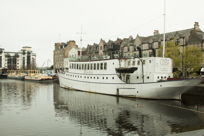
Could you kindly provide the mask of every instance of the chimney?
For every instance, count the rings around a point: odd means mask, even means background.
[[[154,30],[154,33],[152,34],[157,35],[159,34],[159,30]]]
[[[199,22],[195,22],[194,25],[194,30],[200,30],[199,26]]]

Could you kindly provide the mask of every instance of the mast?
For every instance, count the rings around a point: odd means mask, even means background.
[[[165,25],[166,21],[166,0],[164,0],[164,9],[163,13],[164,11],[163,16],[163,24],[164,22],[163,27],[163,57],[165,57],[165,45],[166,47],[165,42],[165,29],[166,25],[165,27],[166,23]]]
[[[81,31],[82,32],[76,33],[80,35],[80,58],[82,55],[82,51],[83,39],[83,35],[86,33],[83,33],[83,28],[81,24]]]

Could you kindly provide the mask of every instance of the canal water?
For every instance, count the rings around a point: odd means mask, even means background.
[[[110,135],[117,136],[129,136],[133,135],[144,136],[162,136],[164,135],[201,129],[204,129],[204,103],[200,102],[191,102],[190,98],[185,103],[178,101],[157,101],[137,99],[118,98],[111,96],[88,93],[60,88],[57,83],[40,83],[24,81],[10,80],[0,80],[0,136],[104,136]]]

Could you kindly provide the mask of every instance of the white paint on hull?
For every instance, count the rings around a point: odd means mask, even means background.
[[[181,99],[181,94],[183,93],[192,87],[198,84],[199,84],[200,80],[198,79],[187,80],[173,81],[158,82],[152,83],[143,83],[145,84],[137,83],[133,84],[119,83],[106,83],[88,82],[84,81],[82,82],[75,80],[70,79],[63,74],[59,74],[59,76],[60,86],[66,88],[71,88],[87,92],[99,93],[101,94],[116,95],[130,97],[144,98],[151,99]]]

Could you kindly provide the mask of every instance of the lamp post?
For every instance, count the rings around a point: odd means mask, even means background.
[[[143,60],[141,58],[137,58],[140,60],[142,67],[142,83],[144,83],[144,73]]]
[[[182,54],[181,52],[182,58],[182,77],[185,78],[185,37],[183,35],[182,40],[183,38],[182,49]]]

